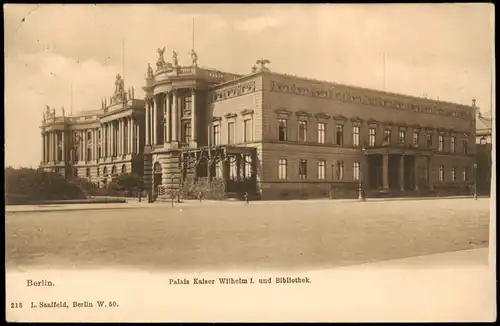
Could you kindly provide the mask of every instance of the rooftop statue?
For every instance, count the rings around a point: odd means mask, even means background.
[[[252,73],[256,73],[257,72],[257,68],[254,64],[252,67]]]
[[[173,51],[173,64],[176,68],[178,65],[178,54],[174,49]]]
[[[192,65],[195,66],[197,66],[197,63],[198,57],[195,51],[194,50],[193,48],[190,53],[192,61]]]
[[[256,61],[257,66],[258,65],[260,65],[260,70],[268,70],[268,68],[264,66],[267,64],[269,64],[272,62],[268,61],[270,60],[264,59],[263,58]]]
[[[149,79],[153,79],[154,77],[154,73],[150,63],[148,63],[147,74],[147,78]]]
[[[62,110],[62,116],[65,117],[65,109],[63,105]]]
[[[159,57],[156,64],[158,70],[162,69],[165,65],[166,63],[164,59],[164,57],[165,47],[161,48],[158,48],[157,51],[159,55]],[[148,68],[148,77],[149,75],[149,66]]]
[[[124,93],[124,82],[120,74],[117,74],[115,84],[115,95],[120,95]]]

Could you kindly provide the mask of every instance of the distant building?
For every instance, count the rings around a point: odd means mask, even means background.
[[[73,116],[66,116],[64,109],[61,116],[57,116],[55,110],[47,106],[41,127],[42,131],[43,148],[41,168],[48,171],[55,171],[67,177],[77,177],[84,178],[94,183],[102,185],[111,181],[112,177],[124,172],[132,172],[143,175],[144,125],[144,99],[134,99],[134,91],[131,87],[127,93],[123,87],[123,79],[118,75],[115,84],[115,93],[108,99],[102,99],[101,110],[85,111]]]
[[[196,54],[192,51],[192,65],[179,66],[175,51],[171,63],[164,60],[161,48],[155,70],[148,66],[144,88],[145,100],[128,99],[120,105],[120,88],[115,93],[115,103],[106,103],[92,115],[67,118],[46,118],[42,127],[45,141],[43,169],[65,168],[64,171],[96,181],[117,173],[133,171],[143,175],[148,188],[167,194],[180,188],[186,180],[224,180],[227,195],[238,195],[247,192],[261,199],[280,199],[326,197],[354,197],[360,182],[368,192],[395,193],[449,193],[468,192],[472,184],[476,150],[475,107],[391,93],[271,72],[266,66],[268,60],[259,60],[250,73],[242,75],[198,67]],[[58,149],[71,154],[62,157]],[[72,136],[76,132],[84,135],[77,138]]]
[[[476,109],[476,140],[477,162],[477,185],[479,194],[489,194],[491,187],[491,167],[492,161],[491,157],[492,151],[492,121],[491,117],[483,115],[478,107]]]

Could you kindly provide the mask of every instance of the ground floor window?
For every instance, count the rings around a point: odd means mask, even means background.
[[[223,163],[220,159],[215,165],[215,174],[216,178],[222,178],[223,176],[223,172],[222,163]]]
[[[322,160],[321,160],[319,161],[318,162],[317,170],[318,176],[318,180],[325,180],[326,168],[326,161]]]
[[[359,180],[360,178],[360,162],[354,162],[353,165],[353,180]]]
[[[232,180],[236,180],[237,178],[237,162],[235,157],[231,157],[229,160],[229,171],[230,173],[229,178]]]
[[[278,162],[278,179],[281,180],[286,180],[287,178],[287,160],[285,159],[279,159]]]
[[[300,160],[299,167],[299,178],[302,180],[306,180],[307,178],[307,160]]]
[[[252,177],[252,162],[251,155],[245,155],[246,156],[243,156],[244,163],[243,161],[244,167],[244,177],[248,179]]]
[[[439,168],[439,181],[443,182],[445,177],[444,167],[442,164]]]

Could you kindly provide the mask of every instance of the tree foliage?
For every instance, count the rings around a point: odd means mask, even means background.
[[[40,170],[29,168],[22,168],[16,169],[9,167],[5,169],[5,182],[6,204],[20,204],[32,202],[51,200],[82,199],[86,197],[83,191],[77,185],[70,183],[62,176],[54,172],[47,172]]]

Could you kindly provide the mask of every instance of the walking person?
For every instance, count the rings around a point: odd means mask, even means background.
[[[249,199],[248,192],[245,192],[244,195],[245,204],[248,204],[249,203]]]
[[[198,193],[198,197],[200,204],[202,201],[203,194],[202,191],[199,191]]]

